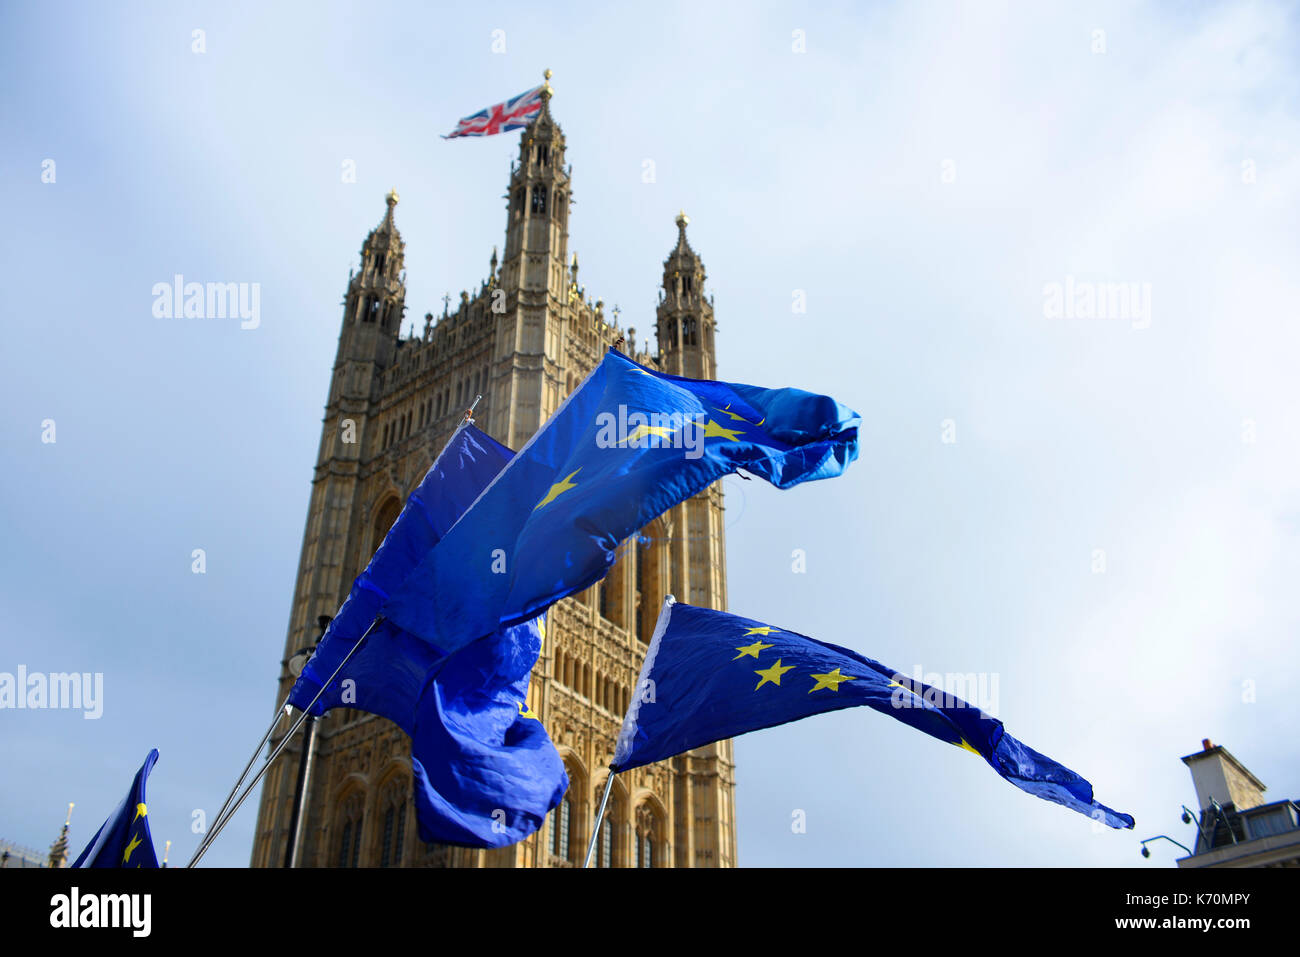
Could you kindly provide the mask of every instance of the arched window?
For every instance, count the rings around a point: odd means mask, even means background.
[[[401,502],[395,497],[390,497],[376,513],[372,534],[371,554],[377,551],[388,531],[393,525],[401,511]]]
[[[383,815],[382,841],[380,848],[380,867],[399,866],[402,862],[407,803],[406,796],[410,786],[404,778],[399,776],[391,781],[384,789],[382,804],[384,808]]]
[[[658,850],[659,830],[658,816],[648,801],[643,803],[637,808],[635,834],[636,839],[635,856],[636,867],[648,868],[660,866]]]
[[[570,853],[570,828],[573,808],[570,797],[566,793],[552,815],[551,842],[551,850],[552,854],[565,860],[571,860]]]
[[[547,190],[545,186],[541,184],[536,184],[533,188],[532,194],[531,213],[545,215],[547,202]]]
[[[364,805],[364,797],[359,793],[354,792],[339,805],[337,824],[340,830],[340,835],[336,863],[338,867],[359,867],[360,858]]]

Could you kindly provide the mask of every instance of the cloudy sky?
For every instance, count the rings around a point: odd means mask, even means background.
[[[504,234],[503,194],[518,135],[443,142],[458,117],[535,85],[549,66],[575,181],[570,241],[587,287],[646,335],[677,209],[685,208],[716,299],[720,378],[830,393],[863,414],[861,457],[844,478],[785,491],[727,480],[730,609],[850,647],[904,671],[984,675],[1009,732],[1090,778],[1100,800],[1137,817],[1137,832],[1098,832],[1088,819],[1018,792],[976,759],[862,708],[819,717],[737,740],[739,861],[746,865],[1171,865],[1169,844],[1140,859],[1137,839],[1165,832],[1191,843],[1178,806],[1196,799],[1180,758],[1208,737],[1225,745],[1282,798],[1300,795],[1293,730],[1300,720],[1297,585],[1300,575],[1300,272],[1300,15],[1281,4],[975,4],[798,5],[447,5],[4,5],[0,11],[0,90],[4,348],[0,352],[0,671],[103,672],[103,717],[71,711],[0,711],[0,837],[44,849],[75,800],[72,841],[79,848],[120,797],[150,747],[162,751],[149,794],[154,837],[188,858],[194,809],[213,813],[270,717],[346,277],[392,186],[407,253],[409,316],[418,317],[481,281]],[[259,283],[261,325],[155,318],[151,288],[179,273],[192,280]],[[246,865],[255,812],[247,807],[205,861]],[[1086,309],[1086,298],[1114,283],[1136,292],[1128,315]],[[193,549],[206,550],[207,574],[191,574]]]

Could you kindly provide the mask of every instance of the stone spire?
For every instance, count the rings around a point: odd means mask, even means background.
[[[51,846],[48,859],[48,867],[53,868],[63,868],[67,867],[69,855],[69,843],[68,839],[71,814],[75,804],[69,802],[67,815],[65,822],[57,839]]]
[[[553,91],[547,81],[542,90],[542,109],[521,134],[518,159],[512,166],[508,191],[508,220],[500,273],[500,284],[507,294],[506,309],[511,310],[520,301],[527,306],[540,307],[550,300],[564,302],[566,298],[567,225],[570,202],[570,183],[565,161],[565,139],[562,129],[552,116],[549,105]]]
[[[686,233],[689,219],[682,210],[675,219],[678,230],[677,242],[665,261],[660,301],[657,311],[657,333],[661,368],[670,373],[695,378],[711,379],[715,377],[713,304],[704,295],[706,274],[702,260],[690,245]]]

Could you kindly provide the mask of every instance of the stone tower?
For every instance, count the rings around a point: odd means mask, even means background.
[[[658,354],[637,349],[633,329],[624,334],[579,282],[577,256],[567,251],[571,192],[563,132],[551,114],[548,83],[539,116],[521,133],[518,158],[511,164],[504,256],[491,255],[488,276],[437,318],[427,313],[422,334],[400,337],[404,305],[404,246],[394,220],[397,193],[389,192],[384,219],[362,245],[360,270],[349,278],[276,700],[282,703],[293,682],[287,663],[297,650],[314,643],[316,616],[333,614],[475,395],[483,395],[474,417],[481,428],[511,448],[520,448],[616,341],[636,361],[674,373],[712,378],[715,369],[713,305],[704,297],[704,265],[686,240],[687,218],[678,216],[678,239],[666,262],[657,314]],[[722,488],[715,486],[661,516],[621,546],[618,559],[604,581],[550,609],[545,643],[530,686],[529,705],[541,717],[567,766],[571,788],[539,833],[509,848],[487,851],[423,844],[418,840],[411,789],[410,741],[398,727],[379,717],[343,709],[320,721],[300,858],[305,866],[579,866],[619,729],[664,595],[722,610],[727,602]],[[733,866],[736,862],[732,745],[724,742],[617,776],[593,863],[602,866]],[[252,858],[252,866],[282,866],[301,743],[300,734],[264,780]],[[288,728],[283,720],[271,744]]]

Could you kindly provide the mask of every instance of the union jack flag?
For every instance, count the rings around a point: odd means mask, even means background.
[[[451,134],[441,137],[445,139],[459,137],[492,135],[525,127],[540,111],[542,103],[541,94],[544,87],[538,86],[511,99],[484,109],[461,119]]]

